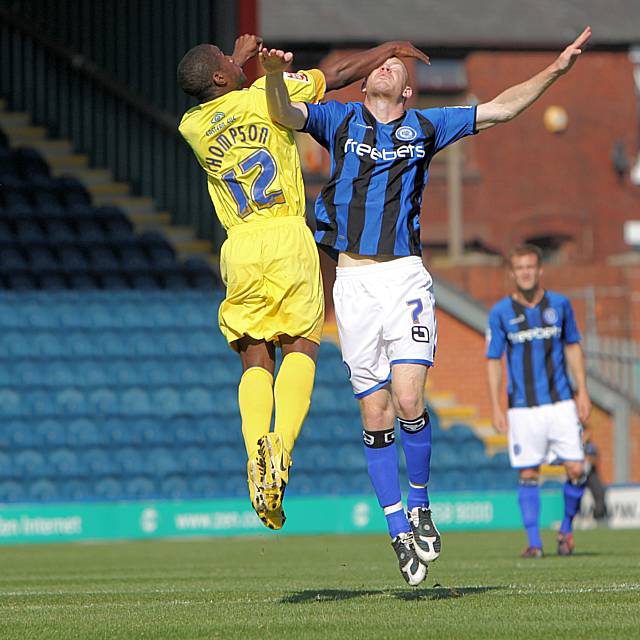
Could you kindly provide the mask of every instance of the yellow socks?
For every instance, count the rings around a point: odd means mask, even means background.
[[[316,368],[313,360],[304,353],[292,352],[285,356],[280,367],[275,384],[274,393],[276,410],[275,427],[275,432],[281,435],[285,449],[291,452],[309,409]]]
[[[273,378],[272,374],[262,367],[251,367],[245,371],[241,378],[238,390],[239,407],[242,420],[242,432],[249,459],[257,449],[257,442],[264,435],[269,432],[274,405]]]

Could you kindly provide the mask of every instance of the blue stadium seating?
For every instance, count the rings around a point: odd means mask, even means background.
[[[237,403],[237,381],[241,372],[241,365],[216,328],[216,307],[222,294],[196,291],[127,291],[6,291],[0,302],[0,402],[4,418],[0,425],[0,499],[6,502],[146,498],[195,498],[246,495],[245,460]],[[322,343],[312,406],[295,452],[290,491],[292,495],[366,493],[371,491],[362,449],[360,417],[336,346]],[[437,412],[431,410],[434,445],[431,486],[433,491],[512,487],[515,481],[505,453],[487,458],[483,444],[466,424],[440,429]],[[160,242],[151,235],[148,243],[165,251]]]

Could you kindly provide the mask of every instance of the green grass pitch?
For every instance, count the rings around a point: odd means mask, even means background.
[[[1,547],[0,552],[0,636],[3,640],[142,639],[321,639],[525,638],[529,639],[640,638],[640,531],[593,530],[577,533],[576,555],[568,558],[556,557],[553,532],[543,532],[548,556],[540,560],[522,560],[517,557],[524,540],[524,532],[443,533],[443,557],[431,566],[426,582],[414,590],[401,579],[393,553],[385,536],[264,537],[204,540]]]

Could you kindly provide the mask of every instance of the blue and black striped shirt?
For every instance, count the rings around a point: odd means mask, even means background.
[[[380,123],[362,103],[342,103],[332,101],[322,104],[307,104],[309,115],[304,129],[329,151],[331,158],[331,176],[315,202],[316,243],[338,252],[346,251],[364,255],[393,255],[398,256],[421,255],[419,220],[423,191],[427,181],[429,164],[434,154],[460,138],[475,133],[476,107],[457,107],[420,110],[409,109],[398,119],[386,124]]]
[[[577,328],[571,303],[565,296],[547,290],[540,303],[532,308],[519,304],[511,296],[501,300],[490,310],[487,334],[487,358],[500,360],[506,348],[507,356],[509,408],[529,407],[553,403],[573,398],[573,393],[566,370],[563,346],[579,342],[581,338]]]

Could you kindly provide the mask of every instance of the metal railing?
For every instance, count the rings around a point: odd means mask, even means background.
[[[631,401],[637,409],[640,408],[640,345],[634,341],[615,338],[602,337],[595,334],[585,334],[583,341],[583,348],[585,353],[587,373],[608,384]]]

